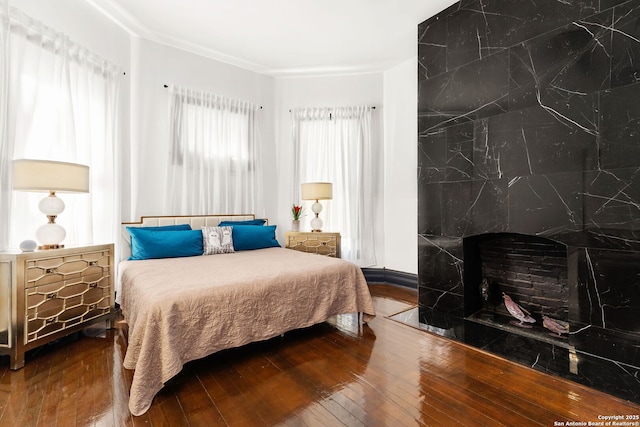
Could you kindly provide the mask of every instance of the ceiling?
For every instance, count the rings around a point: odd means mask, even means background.
[[[454,0],[86,0],[94,7],[132,34],[154,41],[185,50],[268,75],[338,74],[384,70],[416,55],[416,25],[453,4]]]

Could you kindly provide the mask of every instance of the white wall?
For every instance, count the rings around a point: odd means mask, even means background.
[[[384,72],[384,158],[385,162],[384,175],[384,251],[385,267],[394,270],[417,274],[417,69],[417,58],[412,59]]]
[[[314,77],[288,77],[276,79],[143,39],[133,37],[99,13],[84,0],[10,0],[9,4],[65,34],[119,66],[126,72],[122,82],[121,101],[123,135],[121,157],[122,221],[135,220],[141,215],[172,214],[162,211],[163,174],[164,166],[162,158],[168,147],[168,96],[164,84],[175,84],[203,89],[222,95],[246,100],[263,106],[261,127],[265,161],[265,188],[266,215],[272,224],[278,224],[280,242],[291,221],[289,209],[293,201],[291,123],[289,110],[298,107],[350,105],[374,105],[374,142],[379,151],[375,216],[375,243],[377,266],[412,273],[417,273],[416,112],[416,73],[415,58],[385,72],[354,75]]]
[[[130,187],[132,192],[128,206],[123,205],[124,219],[136,219],[142,215],[172,215],[176,212],[165,212],[163,206],[165,175],[169,149],[168,92],[164,85],[174,84],[203,90],[223,96],[249,101],[262,106],[260,125],[262,146],[264,155],[264,181],[266,212],[255,212],[262,216],[273,217],[276,210],[276,179],[274,139],[274,79],[260,74],[137,37],[132,39],[131,60],[131,147],[130,154],[131,162]]]
[[[377,176],[377,181],[373,187],[377,189],[374,198],[374,237],[377,263],[376,267],[384,267],[383,205],[384,201],[382,145],[383,137],[383,73],[368,73],[355,75],[307,77],[289,77],[276,79],[276,139],[278,182],[277,221],[280,241],[284,242],[284,233],[290,229],[291,216],[290,212],[291,204],[301,202],[294,199],[293,174],[293,155],[292,122],[289,110],[300,107],[318,107],[368,105],[376,107],[372,116],[373,129],[372,136],[374,147]],[[303,220],[303,229],[308,229],[309,215]]]

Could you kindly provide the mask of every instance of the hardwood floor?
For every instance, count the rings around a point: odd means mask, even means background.
[[[640,415],[640,407],[579,385],[526,368],[466,346],[385,318],[416,304],[415,291],[386,285],[371,285],[378,316],[359,333],[355,316],[342,316],[332,325],[325,323],[272,340],[222,352],[188,364],[156,397],[150,410],[141,417],[132,417],[128,411],[128,393],[132,374],[122,367],[126,344],[126,326],[122,322],[101,337],[84,336],[40,348],[28,354],[26,367],[17,371],[8,370],[8,358],[0,358],[0,426],[267,426],[276,425],[311,426],[553,426],[565,421],[599,421],[598,416]]]

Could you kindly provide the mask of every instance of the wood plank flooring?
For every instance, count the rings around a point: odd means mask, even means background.
[[[555,426],[568,421],[599,421],[598,416],[618,415],[632,416],[640,414],[640,407],[562,379],[550,376],[394,321],[385,317],[411,307],[417,299],[415,291],[387,285],[371,285],[378,316],[359,332],[355,316],[342,316],[331,324],[325,323],[272,340],[222,352],[188,364],[156,397],[150,410],[141,417],[132,417],[128,410],[128,393],[133,373],[122,367],[126,346],[126,325],[121,321],[117,327],[97,337],[82,335],[34,350],[28,354],[26,367],[15,372],[8,369],[8,358],[0,358],[0,426],[276,426]]]

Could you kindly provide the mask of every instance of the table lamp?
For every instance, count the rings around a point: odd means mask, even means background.
[[[89,192],[89,167],[84,165],[62,162],[43,160],[19,159],[13,161],[13,189],[21,191],[48,192],[50,194],[39,202],[39,210],[48,217],[48,223],[39,227],[36,233],[36,238],[41,244],[37,249],[55,249],[65,247],[61,243],[66,236],[66,232],[62,226],[55,223],[56,217],[64,211],[65,205],[63,201],[56,196],[56,192]]]
[[[315,216],[311,221],[312,232],[320,232],[323,224],[322,220],[319,218],[319,214],[322,210],[322,206],[318,200],[328,200],[332,199],[332,184],[327,182],[312,182],[310,183],[303,183],[301,187],[302,199],[305,200],[315,200],[315,202],[312,206],[311,209]]]

